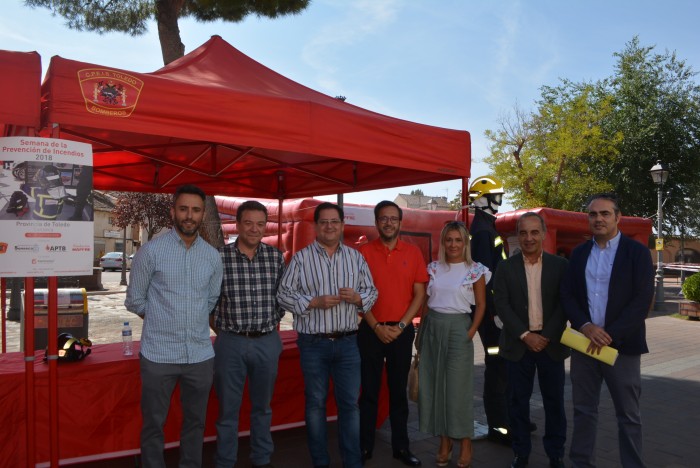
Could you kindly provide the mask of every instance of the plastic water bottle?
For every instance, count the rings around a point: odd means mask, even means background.
[[[128,356],[133,355],[132,340],[132,330],[128,322],[124,322],[124,325],[122,331],[123,351],[123,355]]]

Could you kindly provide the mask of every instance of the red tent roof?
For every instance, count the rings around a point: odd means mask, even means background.
[[[182,183],[197,183],[210,194],[279,198],[288,198],[366,190],[468,177],[470,165],[470,133],[418,124],[371,112],[309,89],[274,72],[241,53],[218,36],[214,36],[199,48],[156,72],[144,74],[53,57],[42,90],[45,103],[44,122],[49,130],[52,124],[59,124],[53,136],[92,143],[95,153],[95,188],[137,191],[169,192]]]
[[[25,132],[18,132],[16,127],[28,127],[34,129],[39,127],[40,119],[41,60],[39,54],[35,52],[17,52],[0,50],[0,128],[3,132],[0,136],[21,135]]]

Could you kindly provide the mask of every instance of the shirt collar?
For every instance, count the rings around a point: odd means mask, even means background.
[[[606,250],[608,248],[613,248],[611,249],[616,250],[618,248],[621,237],[621,232],[619,229],[618,232],[616,236],[608,241],[607,242],[605,246]],[[594,248],[597,248],[601,250],[598,243],[596,242],[595,238],[592,238],[591,241],[593,244]]]
[[[388,247],[381,241],[381,238],[378,238],[371,242],[377,250],[379,250],[385,253],[389,252],[390,251]],[[399,237],[395,246],[393,250],[403,250],[405,244]]]
[[[541,252],[537,258],[537,261],[533,263],[532,261],[531,263],[525,255],[523,255],[523,260],[526,266],[527,265],[536,265],[542,262],[543,252]]]
[[[324,246],[319,243],[318,240],[315,239],[313,243],[311,244],[315,250],[319,253],[323,252],[324,254],[328,255],[326,250]],[[338,249],[337,247],[336,252],[340,252],[344,247],[344,245],[342,241],[339,244]]]
[[[187,246],[184,241],[180,236],[177,231],[174,227],[170,230],[169,234],[174,237],[174,238],[182,247],[187,248]],[[194,241],[192,242],[191,247],[196,245],[200,240],[200,236],[198,232],[197,235]]]
[[[238,240],[237,238],[234,242],[234,249],[237,254],[244,257],[248,258],[248,256],[239,249],[238,244]],[[254,253],[253,251],[253,256],[254,258],[257,254],[260,248],[260,242],[256,247]]]

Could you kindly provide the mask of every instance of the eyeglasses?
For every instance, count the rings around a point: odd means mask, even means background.
[[[330,226],[336,226],[340,225],[342,221],[341,220],[336,218],[337,219],[320,219],[317,221],[317,225],[318,224],[325,227]]]
[[[401,218],[394,216],[390,216],[392,217],[386,216],[382,216],[377,218],[377,219],[380,223],[385,224],[390,222],[393,224],[399,223],[400,219]]]

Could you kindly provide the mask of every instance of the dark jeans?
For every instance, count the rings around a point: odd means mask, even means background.
[[[387,382],[389,391],[390,417],[392,433],[392,447],[394,451],[408,449],[409,441],[407,429],[408,415],[407,382],[412,356],[412,349],[415,332],[413,325],[407,326],[398,338],[390,344],[383,344],[366,322],[362,321],[359,328],[358,337],[358,344],[362,361],[362,390],[359,404],[360,408],[360,419],[361,449],[372,451],[374,446],[378,408],[378,402],[384,368],[386,363]]]
[[[255,465],[264,465],[269,463],[274,447],[271,432],[272,411],[270,405],[274,390],[282,344],[277,330],[263,337],[252,338],[221,331],[217,337],[214,345],[215,353],[215,386],[219,403],[219,413],[216,425],[217,429],[217,444],[216,467],[233,467],[237,460],[239,423],[239,415],[246,379],[248,382],[248,392],[251,404],[250,425],[250,460]]]
[[[330,380],[332,379],[336,403],[338,410],[338,435],[343,468],[357,468],[362,467],[359,437],[359,414],[358,401],[360,390],[360,357],[357,344],[357,336],[353,335],[333,340],[310,334],[299,333],[297,341],[305,387],[305,416],[307,432],[307,441],[314,466],[330,466],[330,457],[327,444],[326,405]]]
[[[516,362],[507,361],[509,385],[509,411],[513,449],[516,455],[529,456],[531,449],[530,426],[530,402],[536,372],[545,412],[545,431],[543,439],[543,443],[547,456],[551,458],[562,458],[564,454],[564,446],[566,438],[566,419],[564,403],[564,395],[565,373],[563,361],[554,361],[545,351],[537,353],[526,351],[522,359]]]

